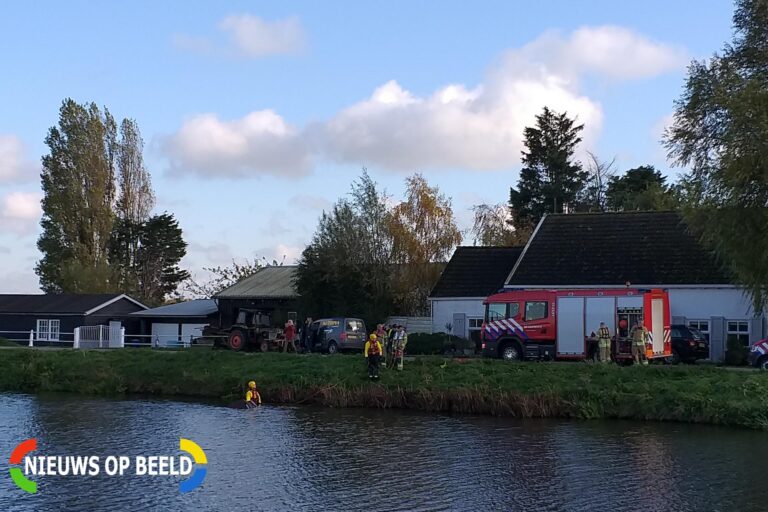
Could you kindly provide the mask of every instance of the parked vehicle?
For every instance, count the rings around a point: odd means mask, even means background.
[[[642,320],[650,335],[650,341],[646,346],[647,359],[665,358],[672,356],[669,299],[665,290],[613,289],[587,290],[565,289],[561,290],[517,290],[490,295],[484,302],[486,311],[482,331],[482,349],[485,356],[513,360],[586,359],[594,356],[595,341],[592,335],[598,329],[600,322],[605,322],[612,333],[612,358],[617,361],[628,361],[632,359],[630,333],[636,322]]]
[[[709,343],[701,332],[694,328],[680,324],[672,324],[671,329],[672,355],[669,360],[672,364],[685,363],[694,363],[696,360],[709,358]]]
[[[768,337],[755,343],[750,349],[749,360],[750,365],[763,370],[768,370]]]
[[[279,348],[282,340],[282,329],[271,327],[271,316],[267,313],[259,310],[247,309],[240,309],[234,324],[228,328],[222,328],[214,326],[205,327],[202,335],[214,338],[214,345],[220,346],[224,344],[233,351],[240,351],[252,346],[263,352]]]
[[[361,319],[355,318],[336,317],[321,319],[313,322],[310,327],[310,337],[314,351],[322,351],[331,354],[346,350],[363,350],[366,339],[366,328],[365,324]]]

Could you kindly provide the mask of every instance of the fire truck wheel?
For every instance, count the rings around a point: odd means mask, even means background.
[[[228,340],[228,345],[231,350],[235,351],[239,351],[243,350],[246,344],[245,340],[245,336],[243,332],[238,329],[234,329],[230,334]]]
[[[518,361],[522,360],[521,354],[519,348],[512,342],[507,342],[501,347],[500,352],[501,358],[506,361]]]
[[[758,367],[759,369],[764,371],[768,370],[768,356],[763,356],[758,362]]]

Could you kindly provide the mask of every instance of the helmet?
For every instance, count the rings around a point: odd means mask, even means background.
[[[376,341],[377,339],[377,335],[375,333],[371,333],[369,339],[372,341]]]
[[[256,385],[255,381],[249,381],[248,383],[248,387],[251,388],[255,388],[256,386]]]

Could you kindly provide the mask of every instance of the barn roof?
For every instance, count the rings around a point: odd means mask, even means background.
[[[131,315],[135,316],[161,318],[205,317],[218,311],[217,303],[212,299],[197,299],[195,300],[162,306],[155,308],[136,312]]]
[[[294,278],[297,267],[293,266],[269,266],[261,269],[252,275],[242,280],[217,294],[214,298],[233,299],[251,299],[260,298],[264,299],[293,298],[298,296],[294,284]]]

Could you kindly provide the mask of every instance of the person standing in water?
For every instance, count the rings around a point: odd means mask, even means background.
[[[255,381],[249,381],[245,399],[246,408],[250,408],[260,406],[262,403],[260,394],[257,390]]]

